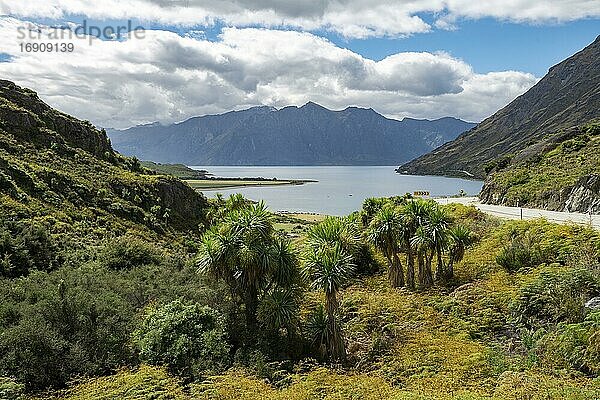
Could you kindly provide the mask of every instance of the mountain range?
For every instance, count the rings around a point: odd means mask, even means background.
[[[301,107],[291,106],[279,109],[265,106],[255,107],[246,110],[191,118],[183,122],[170,125],[153,124],[133,127],[125,130],[107,130],[114,148],[123,154],[162,163],[183,163],[189,165],[395,165],[426,153],[476,125],[450,117],[431,121],[406,118],[401,121],[387,118],[370,109],[350,107],[340,111],[333,111],[314,103],[310,102]]]

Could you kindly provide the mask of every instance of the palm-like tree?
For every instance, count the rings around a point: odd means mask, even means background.
[[[307,234],[306,239],[306,246],[316,249],[325,246],[331,246],[339,244],[345,252],[353,257],[356,256],[361,246],[361,237],[357,226],[351,221],[345,218],[335,217],[327,217],[321,222],[310,229]]]
[[[213,276],[226,282],[232,293],[232,297],[244,304],[246,320],[249,327],[257,326],[257,313],[260,300],[277,290],[292,288],[299,277],[297,258],[289,240],[274,236],[271,216],[263,203],[252,205],[232,209],[223,217],[223,221],[206,232],[203,238],[196,261],[199,271]]]
[[[212,201],[212,206],[208,214],[208,220],[214,224],[221,222],[234,211],[240,211],[249,206],[250,202],[240,194],[232,194],[225,200],[222,194],[218,193]]]
[[[310,284],[313,289],[323,291],[325,295],[325,309],[327,317],[327,333],[323,336],[327,342],[325,346],[331,359],[336,360],[343,360],[346,356],[343,332],[337,315],[339,306],[338,299],[338,293],[343,284],[350,279],[354,271],[354,265],[352,262],[352,258],[343,248],[342,244],[336,243],[337,244],[317,247],[308,247],[304,257],[303,270],[304,277]]]
[[[363,228],[368,226],[373,218],[381,209],[385,205],[388,200],[384,198],[379,198],[371,197],[373,198],[368,198],[363,201],[362,210],[361,208],[360,215]]]
[[[437,262],[435,278],[439,280],[447,277],[447,275],[443,261],[443,255],[448,243],[448,230],[451,222],[451,218],[444,208],[442,208],[436,205],[431,210],[427,217],[426,226],[426,232],[430,235],[437,258]]]
[[[417,249],[419,264],[419,282],[422,287],[429,287],[433,285],[433,276],[431,267],[435,249],[435,245],[429,232],[427,231],[426,226],[421,226],[416,229],[414,236],[411,239],[411,244]]]
[[[399,243],[402,237],[403,221],[402,216],[398,208],[390,204],[382,208],[375,214],[370,223],[367,233],[369,239],[384,255],[388,261],[388,278],[391,286],[395,288],[404,286],[404,273],[402,264],[398,255],[399,249]]]
[[[298,325],[299,313],[298,315],[299,297],[299,293],[291,288],[287,289],[277,289],[267,294],[260,303],[258,314],[260,321],[264,327],[273,331],[277,331],[285,329],[287,336],[291,337]]]
[[[310,339],[311,343],[317,347],[322,358],[327,358],[328,351],[327,347],[331,340],[329,332],[329,324],[327,314],[322,304],[319,304],[309,315],[305,327],[305,334]]]
[[[430,203],[419,199],[414,199],[407,202],[402,208],[403,229],[402,232],[403,245],[407,258],[407,286],[411,288],[415,287],[414,270],[414,264],[415,254],[414,247],[411,240],[419,227],[423,225],[429,212],[431,207]],[[420,285],[424,285],[423,278],[423,263],[419,263],[419,281]]]
[[[460,262],[463,258],[465,253],[465,249],[476,241],[477,239],[476,235],[468,228],[461,224],[453,226],[448,232],[449,240],[449,259],[447,269],[447,277],[452,278],[454,273],[453,268],[454,264]]]
[[[235,247],[238,240],[229,226],[214,226],[203,235],[201,244],[197,255],[196,262],[199,272],[210,275],[216,279],[226,281],[233,293],[235,290]]]

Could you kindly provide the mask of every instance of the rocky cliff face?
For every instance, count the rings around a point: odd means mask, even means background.
[[[514,206],[517,202],[523,206],[563,211],[600,213],[600,140],[600,123],[592,123],[562,131],[543,141],[531,145],[516,155],[502,159],[492,167],[479,196],[486,203]]]
[[[586,213],[600,214],[600,175],[594,174],[581,177],[575,185],[570,185],[556,191],[552,190],[545,191],[538,198],[531,201],[519,204],[533,208],[539,208],[557,211],[562,211]],[[513,206],[515,205],[515,201],[509,197],[505,188],[495,184],[492,179],[485,183],[479,196],[482,202],[489,204],[495,204]]]
[[[577,184],[570,188],[565,188],[564,193],[568,193],[564,202],[564,210],[567,211],[590,212],[596,214],[600,214],[600,174],[582,176]]]
[[[0,122],[5,129],[16,134],[21,133],[20,137],[24,140],[43,142],[58,141],[89,152],[98,157],[106,158],[113,154],[109,139],[104,131],[97,130],[88,122],[81,121],[52,108],[38,98],[37,93],[30,90],[19,87],[12,82],[0,79]]]

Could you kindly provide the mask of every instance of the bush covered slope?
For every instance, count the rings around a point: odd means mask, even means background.
[[[450,206],[449,210],[455,221],[473,230],[481,239],[468,249],[463,260],[455,265],[455,278],[446,284],[416,291],[390,288],[385,274],[369,272],[348,282],[340,292],[340,315],[344,328],[348,354],[344,363],[329,363],[305,352],[300,358],[282,354],[282,349],[297,346],[296,339],[282,337],[286,345],[268,350],[260,346],[237,349],[229,368],[193,381],[173,377],[167,370],[143,365],[123,370],[116,375],[83,380],[49,397],[72,399],[147,398],[170,399],[320,399],[324,398],[405,399],[582,399],[599,397],[600,352],[598,346],[600,319],[598,312],[582,307],[588,299],[600,295],[599,256],[600,235],[589,228],[557,225],[541,221],[498,222],[464,206]],[[185,298],[222,309],[223,303],[204,289],[198,294],[187,290],[194,286],[175,278],[170,288]],[[324,300],[318,291],[308,291],[304,297],[300,312],[301,323],[310,320],[310,313]],[[120,279],[134,279],[142,272],[138,268],[119,275]],[[181,328],[183,319],[172,313],[172,318]],[[162,305],[169,295],[164,293],[156,300]],[[94,279],[96,288],[105,279]],[[262,334],[253,341],[265,340]]]
[[[14,222],[28,220],[45,226],[54,234],[63,234],[97,239],[107,235],[124,233],[130,229],[158,232],[174,229],[185,230],[194,229],[202,222],[206,200],[186,185],[174,178],[156,175],[141,166],[137,160],[123,157],[113,151],[105,133],[94,128],[89,122],[81,121],[52,109],[40,100],[34,92],[19,87],[8,81],[0,81],[0,210],[5,220]]]
[[[547,140],[528,147],[516,155],[509,155],[487,166],[489,174],[481,191],[480,197],[485,203],[525,206],[557,210],[600,213],[600,123],[595,123],[569,129]]]

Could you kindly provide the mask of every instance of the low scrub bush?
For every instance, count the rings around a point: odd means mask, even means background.
[[[110,269],[116,270],[131,269],[138,266],[158,264],[164,259],[157,248],[140,239],[125,236],[108,243],[100,253],[99,258],[100,264]]]
[[[134,341],[139,350],[141,360],[153,365],[162,365],[168,367],[169,371],[177,375],[188,378],[199,378],[207,374],[213,374],[222,371],[229,363],[229,354],[230,346],[226,339],[223,317],[216,311],[208,307],[197,304],[187,304],[179,299],[160,307],[151,307],[147,312],[141,325],[134,334]]]
[[[536,267],[541,264],[550,260],[550,254],[544,250],[538,242],[529,235],[519,236],[510,238],[510,243],[502,248],[501,252],[496,256],[496,262],[505,269],[510,272]]]
[[[575,323],[582,321],[585,313],[584,304],[587,300],[600,294],[600,279],[594,272],[584,269],[572,269],[555,265],[542,268],[537,277],[522,287],[518,296],[511,306],[515,320],[520,324],[528,329],[534,329],[553,325],[560,322]]]
[[[19,224],[15,223],[9,224],[5,223],[0,225],[0,276],[11,277],[16,277],[25,275],[34,270],[44,270],[48,271],[57,268],[60,262],[60,259],[57,245],[46,229],[43,225],[33,224]]]
[[[585,320],[579,323],[570,324],[564,323],[559,324],[556,330],[545,336],[541,341],[537,350],[543,363],[551,368],[573,368],[590,375],[597,376],[600,372],[600,311],[596,311],[588,315]]]

